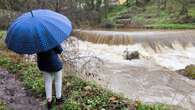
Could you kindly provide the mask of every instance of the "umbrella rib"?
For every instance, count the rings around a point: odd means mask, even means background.
[[[63,29],[57,27],[56,25],[52,23],[47,21],[46,19],[45,22],[46,22],[53,25],[54,26],[60,30],[61,32],[67,34],[63,31],[65,30],[61,30]],[[56,19],[52,18],[50,19],[54,19],[54,20]],[[70,28],[72,28],[71,25]],[[69,36],[68,34],[67,36]]]
[[[15,22],[15,23],[8,31],[7,36],[9,36],[9,32],[10,33],[15,30],[15,27],[20,23],[22,23],[26,21],[24,20],[22,21]],[[10,37],[8,37],[7,41],[11,40],[10,39]],[[8,42],[8,44],[9,44],[9,43]]]
[[[48,34],[52,36],[51,32],[49,32],[47,28],[42,22],[38,20],[39,22],[43,27],[46,32],[47,30],[47,33],[50,33]],[[54,41],[58,43],[55,39],[51,37]],[[45,37],[47,37],[46,35]],[[55,47],[55,46],[54,45],[54,47]],[[50,49],[51,49],[51,48],[50,47]]]
[[[35,30],[35,34],[34,38],[35,36],[35,41],[34,41],[36,45],[35,44],[36,48],[36,53],[39,52],[40,52],[40,47],[38,41],[39,43],[38,39],[37,35],[38,36],[37,30],[34,26]]]
[[[48,23],[49,24],[50,24],[59,29],[62,33],[66,34],[64,30],[63,30],[54,24],[46,20],[43,20],[43,21]],[[67,36],[69,36],[68,34]],[[52,19],[52,18],[51,17],[51,19]],[[72,28],[72,27],[71,26],[71,28]]]
[[[69,25],[71,27],[71,25],[68,24],[71,24],[71,22],[66,17],[67,21],[66,20],[62,20],[62,21],[60,19],[54,18],[53,17],[50,17],[50,19],[53,19],[54,21],[58,21],[61,22],[62,24],[66,24]],[[44,20],[44,18],[40,18],[49,23],[53,25],[56,25],[50,22],[47,21],[47,19]],[[62,22],[62,21],[66,21],[66,22]],[[68,21],[68,22],[70,22],[70,23],[66,23]],[[63,31],[63,30],[62,31]]]

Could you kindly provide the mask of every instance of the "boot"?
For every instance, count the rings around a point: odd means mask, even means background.
[[[59,105],[64,103],[65,101],[65,97],[62,96],[62,97],[58,99],[57,97],[56,100],[56,105]]]

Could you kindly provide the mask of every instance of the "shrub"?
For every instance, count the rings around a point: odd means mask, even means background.
[[[186,66],[184,75],[190,78],[195,79],[195,65],[190,65]]]

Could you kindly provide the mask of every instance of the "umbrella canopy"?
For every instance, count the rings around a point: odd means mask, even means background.
[[[30,12],[25,13],[14,21],[11,25],[8,30],[6,39],[5,40],[7,47],[17,53],[22,54],[32,54],[46,51],[53,48],[61,43],[66,39],[68,38],[72,30],[72,25],[69,19],[66,17],[60,14],[50,10],[44,9],[37,9],[39,10],[34,10]]]

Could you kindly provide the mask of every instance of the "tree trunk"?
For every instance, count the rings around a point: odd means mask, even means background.
[[[149,0],[136,0],[136,5],[139,6],[144,6],[149,2],[151,1]]]
[[[160,16],[160,14],[161,2],[160,1],[162,0],[156,0],[157,8],[157,16]]]
[[[59,7],[60,8],[59,4],[60,6],[60,2],[61,1],[57,0],[56,4],[55,11],[58,12],[60,11]]]

